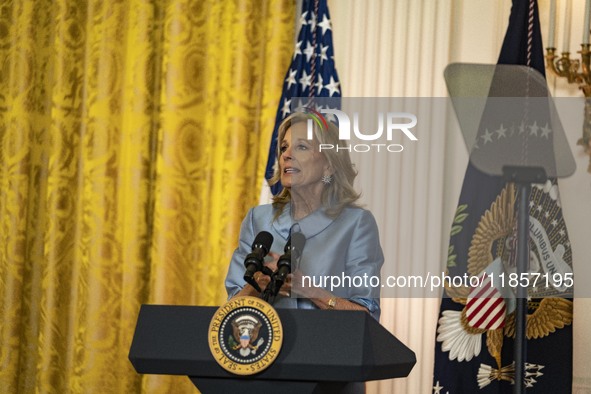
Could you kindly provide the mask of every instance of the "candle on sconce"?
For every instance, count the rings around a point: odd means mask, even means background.
[[[585,11],[584,19],[583,38],[582,43],[585,44],[589,44],[590,34],[590,30],[591,8],[591,0],[586,0]]]
[[[565,78],[569,84],[577,84],[584,94],[586,99],[585,118],[583,130],[583,136],[576,144],[585,146],[585,151],[591,158],[591,127],[587,127],[591,124],[591,85],[591,0],[585,0],[584,23],[583,31],[582,48],[579,52],[581,59],[571,59],[570,52],[570,41],[572,13],[572,0],[560,0],[560,13],[564,12],[564,33],[561,25],[556,23],[556,2],[559,0],[546,0],[550,2],[550,7],[548,43],[546,53],[546,66],[553,75],[559,78]],[[562,34],[563,42],[562,54],[558,56],[554,46],[558,28]],[[591,173],[591,160],[587,171]],[[578,0],[580,5],[583,0]]]
[[[556,25],[555,27],[556,9],[556,0],[551,0],[550,4],[549,27],[548,44],[547,48],[554,48],[555,46],[555,31]]]
[[[572,4],[571,0],[566,0],[565,3],[564,25],[563,46],[563,52],[569,52],[570,42],[571,24]]]

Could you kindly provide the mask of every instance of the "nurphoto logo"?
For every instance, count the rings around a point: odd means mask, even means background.
[[[403,112],[380,112],[377,114],[378,126],[376,131],[360,130],[358,112],[353,112],[353,127],[351,127],[351,122],[349,117],[345,112],[335,109],[320,109],[321,114],[332,114],[338,119],[339,137],[339,141],[351,141],[351,128],[355,138],[362,141],[376,141],[373,143],[358,143],[347,145],[319,144],[319,151],[328,150],[345,150],[363,153],[373,151],[385,151],[395,153],[402,152],[404,148],[403,145],[396,143],[391,143],[396,133],[402,133],[407,138],[412,141],[417,141],[418,139],[411,131],[417,124],[417,116],[411,113]],[[307,140],[313,139],[313,122],[310,118],[307,123]],[[378,141],[383,141],[384,130],[385,132],[385,141],[388,143]]]

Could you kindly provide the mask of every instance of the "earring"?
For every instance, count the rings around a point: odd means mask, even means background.
[[[330,185],[333,180],[333,176],[331,175],[323,175],[322,178],[322,183],[325,185]]]

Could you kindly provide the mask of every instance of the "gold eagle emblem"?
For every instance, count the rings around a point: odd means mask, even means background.
[[[516,222],[515,212],[516,192],[513,184],[508,184],[497,197],[490,207],[482,216],[473,237],[468,253],[467,271],[470,276],[480,276],[496,257],[500,256],[505,265],[505,270],[509,271],[514,267],[513,254],[513,245]],[[448,340],[450,344],[442,344],[443,349],[453,347],[453,340],[457,343],[468,343],[459,339],[449,340],[450,335],[446,332],[463,328],[463,335],[473,341],[478,341],[478,336],[486,333],[486,348],[497,363],[498,371],[503,370],[501,363],[501,352],[504,336],[515,338],[515,312],[508,314],[505,319],[504,327],[491,330],[475,328],[469,325],[466,313],[468,297],[472,289],[468,286],[454,287],[446,284],[445,289],[446,293],[455,302],[464,305],[464,309],[457,315],[458,323],[450,323],[453,315],[449,313],[441,319],[438,331],[440,341]],[[573,319],[573,303],[569,299],[557,297],[547,297],[528,302],[528,309],[532,312],[527,315],[526,328],[527,339],[538,339],[549,335],[557,330],[571,324]],[[538,201],[549,197],[544,197],[545,191],[533,187],[530,201]],[[551,213],[540,219],[546,226],[557,220],[550,215],[557,215],[557,210],[552,210]],[[556,229],[556,233],[550,233],[550,239],[557,242],[567,237],[563,234],[559,235]],[[569,247],[565,260],[570,262],[571,252]],[[481,351],[478,346],[474,346],[477,352]],[[469,359],[474,355],[468,355],[465,359]],[[456,355],[462,351],[456,350]]]

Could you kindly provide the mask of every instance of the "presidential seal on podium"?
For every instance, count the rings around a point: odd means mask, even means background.
[[[210,350],[214,358],[221,367],[231,373],[239,375],[253,375],[269,367],[276,359],[280,351],[283,340],[283,331],[281,322],[276,311],[270,304],[259,298],[246,296],[233,298],[223,305],[216,311],[209,325],[208,336]]]

